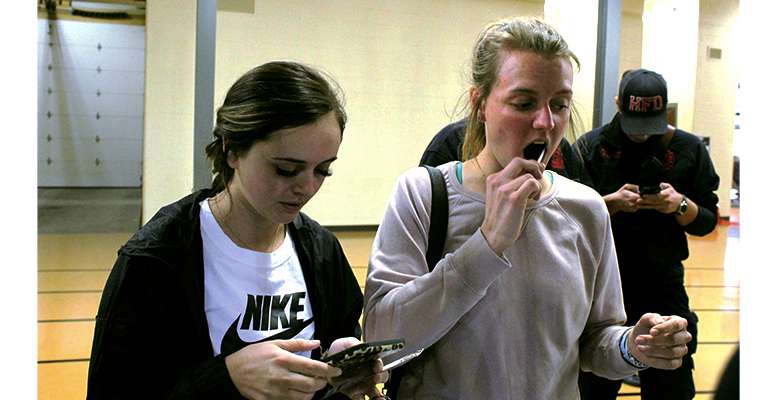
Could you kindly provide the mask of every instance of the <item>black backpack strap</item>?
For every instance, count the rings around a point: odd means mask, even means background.
[[[428,245],[426,255],[426,259],[429,271],[431,272],[442,257],[443,249],[447,233],[448,217],[448,206],[447,189],[443,175],[439,169],[430,166],[424,165],[424,167],[430,175],[432,191],[432,197]]]
[[[432,194],[429,235],[426,256],[426,260],[429,272],[431,272],[442,257],[444,243],[447,235],[448,217],[448,206],[447,189],[444,177],[442,173],[439,169],[427,165],[423,165],[429,174],[431,182]],[[407,365],[402,365],[392,370],[390,378],[384,385],[384,391],[391,399],[396,400],[400,381],[405,372]]]

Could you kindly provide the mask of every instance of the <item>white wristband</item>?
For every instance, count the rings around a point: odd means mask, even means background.
[[[621,336],[619,346],[622,358],[629,364],[636,368],[640,369],[640,370],[648,368],[649,366],[641,362],[632,355],[628,349],[628,337],[633,327],[626,330]]]

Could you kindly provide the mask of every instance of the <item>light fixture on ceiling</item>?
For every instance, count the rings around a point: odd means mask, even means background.
[[[134,15],[141,15],[145,14],[145,2],[135,1],[118,2],[114,1],[101,1],[71,1],[72,14],[76,15],[100,18],[128,18]]]

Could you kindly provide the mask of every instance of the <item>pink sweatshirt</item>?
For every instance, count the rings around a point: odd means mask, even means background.
[[[425,259],[428,233],[431,190],[427,172],[419,167],[407,171],[399,178],[373,245],[365,291],[365,335],[367,340],[402,337],[407,341],[406,351],[384,361],[388,362],[414,351],[425,348],[421,356],[411,361],[398,393],[402,399],[578,399],[577,378],[579,368],[613,379],[624,378],[636,370],[622,359],[618,345],[625,319],[619,273],[608,213],[601,196],[592,189],[555,174],[550,192],[528,207],[524,230],[517,241],[500,256],[491,250],[479,229],[485,213],[485,196],[466,189],[455,177],[455,161],[439,166],[446,180],[449,204],[449,223],[443,258],[429,274]]]

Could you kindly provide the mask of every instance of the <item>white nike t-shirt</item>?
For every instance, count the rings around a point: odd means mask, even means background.
[[[282,245],[273,253],[263,253],[239,247],[224,233],[212,213],[206,199],[200,203],[200,230],[203,241],[205,309],[214,355],[223,353],[230,354],[249,344],[266,340],[299,338],[312,340],[314,332],[313,314],[301,267],[292,241],[287,231]],[[310,352],[298,353],[310,358]]]

